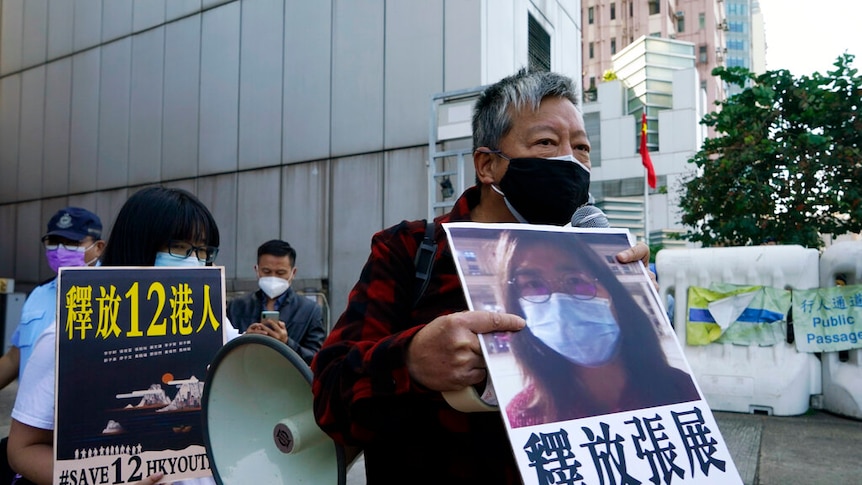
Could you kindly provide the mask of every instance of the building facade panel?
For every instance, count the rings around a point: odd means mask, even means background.
[[[3,10],[0,13],[0,47],[0,75],[6,75],[21,69],[22,63],[22,44],[24,32],[24,0],[4,0],[0,6]]]
[[[70,138],[69,121],[71,114],[71,97],[72,59],[68,57],[47,64],[46,71],[44,148],[42,190],[43,196],[48,197],[60,196],[66,194],[68,190],[69,174],[69,158]]]
[[[159,27],[132,37],[130,114],[129,121],[129,159],[128,184],[132,186],[157,182],[161,177],[162,154],[163,90],[165,50],[165,27]]]
[[[131,77],[131,37],[126,37],[101,47],[102,55],[100,78],[99,120],[97,186],[101,190],[125,186],[128,179],[129,127],[129,112]]]
[[[133,0],[112,0],[102,3],[102,22],[101,43],[107,43],[128,35],[132,32],[133,14]]]
[[[526,7],[516,10],[515,5],[516,0],[499,0],[493,3],[493,7],[485,0],[481,21],[485,27],[482,32],[482,84],[489,84],[510,74],[515,66],[526,65],[526,30],[527,26]],[[512,32],[520,31],[524,38],[522,43],[517,42]],[[520,15],[515,15],[516,11],[520,11]],[[523,54],[519,59],[518,53]]]
[[[201,29],[200,100],[199,131],[192,136],[199,137],[199,160],[193,160],[194,166],[187,167],[190,175],[206,175],[237,169],[239,119],[240,33],[240,4],[235,2],[203,12]],[[187,107],[190,111],[195,107],[191,104]],[[167,49],[174,48],[170,44]]]
[[[415,95],[416,92],[433,93],[443,90],[443,19],[443,0],[432,0],[421,2],[389,2],[386,9],[384,87],[384,149],[406,146],[427,144],[428,114],[428,100]]]
[[[47,55],[48,32],[47,30],[48,14],[48,0],[26,0],[24,8],[24,21],[21,58],[22,56],[22,67],[26,68],[46,63]]]
[[[73,52],[78,52],[95,46],[99,44],[101,39],[102,25],[102,0],[74,0]]]
[[[285,2],[284,17],[285,32],[283,68],[283,86],[282,159],[284,163],[328,158],[330,153],[332,70],[331,66],[332,26],[332,1],[309,2],[299,1]]]
[[[339,1],[333,4],[332,85],[331,151],[333,156],[341,156],[356,153],[378,151],[383,148],[383,107],[385,20],[385,2],[381,0]],[[362,22],[357,22],[356,18],[363,18]],[[361,112],[360,118],[354,117]]]
[[[416,219],[423,218],[427,212],[427,172],[426,161],[428,157],[427,146],[388,151],[385,155],[384,173],[383,216],[383,226],[388,226],[396,224],[405,219]]]
[[[279,237],[281,216],[278,202],[281,191],[281,179],[279,167],[240,172],[238,176],[236,207],[237,214],[236,231],[236,245],[237,249],[235,271],[238,275],[248,275],[248,269],[256,265],[256,249],[262,242]],[[231,234],[225,233],[226,238]]]
[[[17,180],[19,149],[20,117],[21,89],[21,73],[0,78],[0,171],[3,175],[0,179],[0,202],[11,202],[18,199],[17,188]]]
[[[240,55],[239,154],[239,169],[275,165],[280,162],[282,150],[281,144],[282,122],[283,64],[272,60],[283,59],[285,2],[281,0],[262,0],[242,3]]]
[[[95,191],[98,154],[98,142],[101,48],[84,51],[72,57],[72,100],[71,109],[69,179],[69,191],[73,193]]]
[[[478,86],[483,83],[481,66],[483,61],[483,38],[482,17],[483,5],[486,0],[444,0],[444,20],[445,30],[443,38],[443,78],[444,86],[442,91],[449,91]]]
[[[231,283],[241,268],[237,264],[237,254],[251,250],[256,251],[257,246],[250,248],[238,244],[239,240],[243,235],[239,228],[240,220],[253,215],[246,213],[239,213],[238,180],[240,175],[236,173],[218,175],[198,178],[195,192],[203,203],[209,208],[218,225],[220,236],[220,250],[215,264],[225,267],[225,275],[228,291],[231,291]]]
[[[21,109],[17,187],[18,196],[25,198],[38,198],[42,196],[42,168],[44,149],[44,139],[45,77],[46,69],[43,65],[23,71],[22,79]]]
[[[368,256],[370,236],[383,227],[383,200],[381,192],[375,188],[380,187],[383,179],[383,156],[380,152],[363,155],[340,158],[332,162],[331,182],[333,187],[331,216],[330,220],[331,244],[330,304],[336,318],[346,306],[347,296]]]
[[[297,266],[298,270],[297,278],[302,279],[325,280],[329,275],[330,228],[329,230],[331,192],[330,185],[330,160],[323,160],[307,163],[285,165],[282,169],[282,196],[280,201],[281,223],[279,235],[281,239],[288,241],[296,250],[298,254]],[[276,208],[270,203],[266,207]],[[254,277],[246,273],[246,277]]]
[[[168,22],[175,20],[200,11],[202,5],[200,0],[166,0],[165,5],[165,21]],[[149,0],[141,0],[145,2]]]
[[[197,172],[198,148],[199,111],[201,51],[201,15],[195,15],[167,24],[165,36],[165,54],[163,92],[162,158],[161,175],[162,180],[194,176]]]
[[[137,32],[157,26],[161,25],[165,22],[166,8],[166,0],[133,0],[133,10],[132,31]]]
[[[74,29],[74,17],[75,3],[64,0],[48,0],[47,37],[47,58],[49,61],[73,53]]]
[[[37,262],[45,259],[43,253],[42,247],[39,243],[41,237],[45,230],[45,223],[48,219],[43,219],[42,214],[43,201],[37,200],[15,204],[16,234],[14,258],[18,261],[27,261],[31,264],[19,264],[15,265],[14,279],[33,282],[43,280],[39,270],[40,266]],[[44,201],[47,206],[51,201]]]
[[[15,269],[17,260],[16,255],[16,238],[18,234],[16,220],[16,204],[8,204],[6,205],[0,205],[0,254],[4,255],[0,260],[0,274],[11,276],[15,274]]]

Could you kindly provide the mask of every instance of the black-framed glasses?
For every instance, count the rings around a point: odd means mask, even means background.
[[[578,272],[571,272],[553,280],[549,281],[535,274],[528,273],[516,274],[508,283],[513,289],[517,297],[533,303],[543,303],[548,301],[554,292],[567,294],[579,300],[588,300],[596,297],[598,280]]]
[[[185,241],[174,240],[170,240],[167,247],[170,255],[179,258],[186,258],[194,254],[200,262],[213,263],[218,254],[219,248],[214,246],[195,246]]]

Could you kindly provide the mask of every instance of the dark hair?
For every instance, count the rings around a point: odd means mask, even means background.
[[[189,192],[181,189],[161,187],[152,187],[138,191],[129,198],[122,207],[115,221],[102,258],[102,264],[106,266],[153,266],[157,252],[168,244],[169,240],[202,241],[209,246],[219,246],[219,234],[217,225],[211,213],[199,199]]]
[[[497,247],[501,296],[507,312],[525,316],[515,293],[507,282],[513,277],[513,254],[538,243],[555,245],[572,254],[572,260],[577,262],[584,273],[593,275],[611,296],[612,304],[621,332],[618,353],[628,377],[635,382],[650,382],[654,380],[653,374],[661,375],[662,370],[669,367],[665,354],[661,347],[654,324],[598,254],[580,239],[578,234],[526,231],[507,231],[502,234]],[[566,411],[556,408],[557,403],[584,403],[583,407],[590,407],[590,395],[577,378],[573,381],[571,373],[561,370],[580,368],[550,348],[533,335],[528,327],[511,335],[512,351],[525,375],[544,399],[539,399],[538,405],[542,406],[546,415],[555,416]],[[655,392],[650,388],[645,392]]]
[[[513,107],[519,110],[528,107],[534,111],[538,109],[543,99],[549,96],[562,97],[572,102],[577,109],[579,103],[577,91],[572,80],[568,77],[557,73],[542,71],[532,71],[522,68],[516,73],[501,80],[485,89],[475,103],[472,120],[473,140],[473,150],[483,146],[497,150],[502,139],[512,127]]]
[[[282,240],[274,239],[264,243],[258,248],[257,255],[259,261],[261,256],[266,255],[270,255],[278,257],[288,256],[291,266],[295,266],[296,256],[296,250],[287,242]]]

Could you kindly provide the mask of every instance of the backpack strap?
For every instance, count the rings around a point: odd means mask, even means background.
[[[413,303],[415,308],[415,306],[427,288],[430,280],[430,275],[432,270],[437,249],[437,243],[435,239],[435,225],[434,221],[426,221],[426,227],[424,237],[420,244],[414,259],[414,265],[416,269],[416,290]]]

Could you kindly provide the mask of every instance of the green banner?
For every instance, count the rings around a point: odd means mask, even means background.
[[[862,286],[840,286],[807,290],[794,290],[793,301],[793,320],[797,350],[801,352],[828,352],[862,348]]]
[[[731,343],[739,345],[749,345],[772,346],[786,339],[786,317],[791,305],[791,294],[788,290],[758,286],[748,286],[718,283],[707,288],[689,287],[686,326],[686,344],[691,345],[706,345],[710,343]]]

